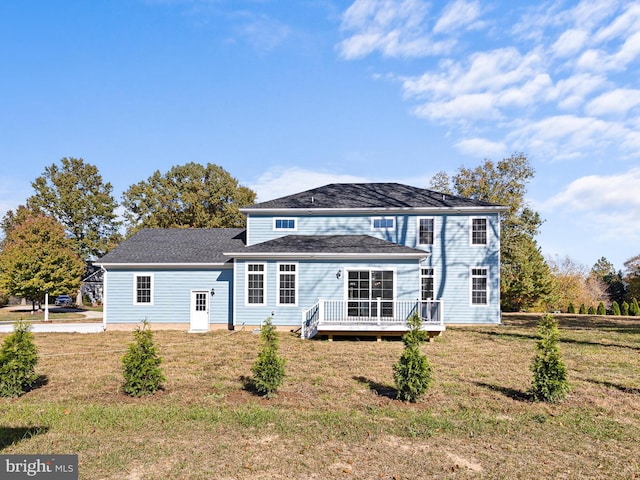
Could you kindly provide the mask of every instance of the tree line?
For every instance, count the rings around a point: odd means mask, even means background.
[[[188,228],[244,227],[246,221],[239,208],[252,205],[256,198],[255,192],[239,183],[231,174],[218,165],[190,163],[173,167],[164,173],[157,170],[147,179],[130,186],[122,195],[120,203],[114,198],[112,184],[104,181],[97,167],[77,158],[63,158],[60,163],[50,165],[32,183],[34,193],[14,211],[7,212],[0,224],[4,237],[0,245],[0,294],[20,296],[34,302],[42,301],[45,291],[52,295],[78,291],[86,262],[99,258],[141,228]],[[625,302],[633,315],[633,300],[640,297],[640,254],[625,261],[625,271],[618,271],[602,256],[590,270],[569,258],[545,258],[535,238],[544,220],[526,202],[527,185],[536,174],[525,154],[516,153],[499,161],[486,160],[475,168],[461,167],[452,174],[442,171],[432,177],[429,188],[444,193],[488,202],[508,207],[501,215],[500,267],[501,271],[501,306],[504,311],[566,311],[584,305],[587,310],[602,302],[607,312],[612,313],[616,304],[623,315]]]
[[[210,163],[205,166],[195,163],[172,167],[168,172],[155,171],[148,179],[130,186],[122,195],[121,204],[114,198],[112,184],[104,181],[97,167],[77,158],[63,158],[60,163],[47,166],[43,173],[32,182],[34,193],[14,211],[10,210],[3,217],[0,226],[4,235],[0,247],[0,294],[20,296],[34,303],[42,301],[45,294],[56,295],[79,291],[81,279],[86,263],[102,256],[128,236],[143,228],[193,228],[244,227],[244,218],[239,209],[255,202],[256,194],[249,188],[239,185],[238,181],[220,166]],[[117,214],[122,207],[123,215]]]

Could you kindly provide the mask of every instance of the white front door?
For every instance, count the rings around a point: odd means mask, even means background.
[[[209,295],[208,291],[191,291],[190,328],[191,331],[205,331],[209,330]]]

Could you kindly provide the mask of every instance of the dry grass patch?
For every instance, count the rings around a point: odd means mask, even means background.
[[[131,332],[107,332],[95,335],[39,334],[35,336],[42,357],[36,371],[47,378],[43,386],[18,399],[1,399],[0,447],[3,453],[79,453],[81,479],[330,478],[569,478],[640,478],[637,456],[640,428],[640,325],[632,321],[606,322],[560,318],[560,347],[567,365],[572,389],[566,402],[556,405],[530,403],[527,394],[531,379],[529,367],[534,354],[535,319],[505,316],[505,325],[493,327],[450,327],[440,339],[423,347],[434,369],[434,383],[422,401],[410,405],[394,400],[392,367],[402,352],[402,342],[303,341],[290,334],[281,334],[280,354],[287,359],[285,383],[274,400],[261,399],[242,387],[259,350],[259,337],[246,331],[194,335],[173,331],[153,331],[167,378],[164,390],[149,398],[131,399],[121,393],[121,359],[132,336]]]

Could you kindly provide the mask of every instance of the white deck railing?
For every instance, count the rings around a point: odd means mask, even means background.
[[[319,326],[335,325],[346,326],[352,326],[354,331],[358,331],[358,326],[378,326],[401,325],[406,326],[407,320],[417,311],[423,322],[423,327],[427,328],[431,325],[443,326],[443,309],[441,300],[415,301],[383,300],[384,299],[366,300],[322,300],[302,313],[302,323],[301,334],[302,338],[311,338],[317,334]]]

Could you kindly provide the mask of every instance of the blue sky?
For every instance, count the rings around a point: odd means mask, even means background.
[[[604,255],[620,270],[624,261],[640,251],[640,3],[616,0],[531,2],[454,0],[449,2],[413,0],[300,1],[240,0],[60,0],[9,0],[0,2],[0,215],[24,202],[32,192],[30,182],[63,157],[79,157],[97,166],[119,200],[122,191],[153,174],[189,162],[218,163],[264,200],[335,181],[397,181],[425,188],[435,172],[479,165],[485,158],[498,160],[516,151],[527,154],[537,173],[528,188],[528,202],[546,219],[538,240],[544,255],[567,255],[589,267]]]

